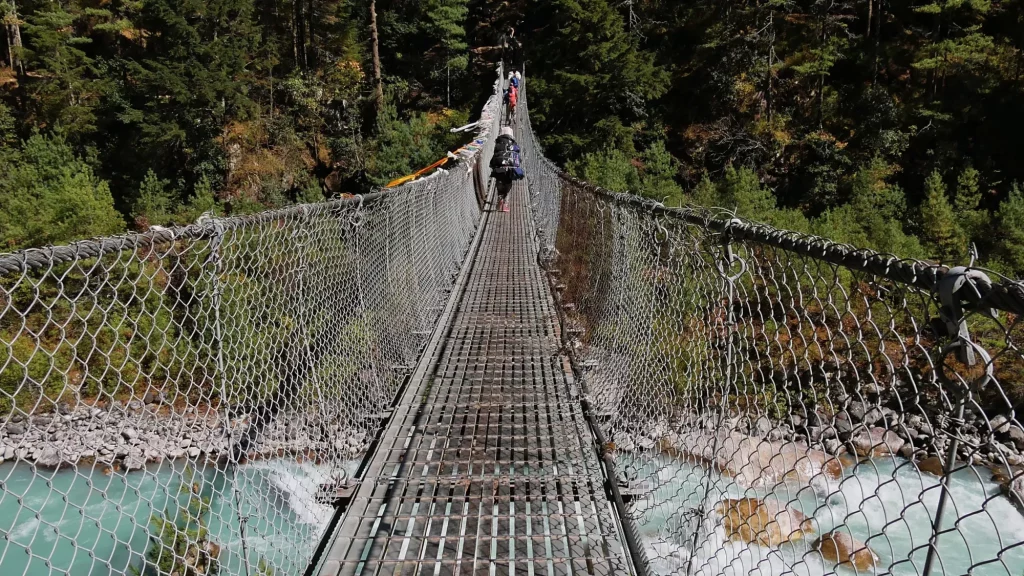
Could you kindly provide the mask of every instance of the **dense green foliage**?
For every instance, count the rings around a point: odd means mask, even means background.
[[[902,0],[745,0],[680,2],[673,0],[532,0],[526,13],[532,113],[549,152],[578,175],[669,202],[699,201],[739,211],[742,215],[904,255],[960,263],[969,260],[969,243],[976,243],[984,263],[1009,274],[1024,275],[1020,250],[1020,196],[1015,183],[1024,179],[1016,141],[1024,124],[1024,1],[940,0],[917,2]],[[654,163],[646,152],[665,143],[680,189],[645,184],[643,176]]]
[[[0,251],[158,225],[190,222],[205,212],[247,212],[344,193],[361,193],[431,163],[464,141],[447,129],[464,123],[487,97],[500,51],[492,48],[519,7],[483,0],[375,1],[386,102],[379,111],[374,100],[369,0],[60,0],[2,0],[0,8],[0,142]]]
[[[1024,180],[1024,165],[1017,161],[1016,137],[1024,126],[1024,0],[890,0],[758,0],[754,1],[586,0],[119,0],[113,2],[4,0],[5,48],[0,54],[0,185],[6,215],[0,234],[7,249],[194,218],[206,211],[249,211],[346,192],[363,192],[432,162],[460,141],[446,130],[465,121],[487,93],[502,36],[512,26],[525,47],[532,117],[549,154],[580,177],[668,202],[703,201],[758,219],[873,248],[949,262],[966,262],[975,243],[984,263],[1010,274],[1024,274],[1018,230],[1006,228],[1021,215],[1016,183]],[[375,6],[385,103],[375,104],[370,5]],[[32,178],[31,193],[9,197]]]

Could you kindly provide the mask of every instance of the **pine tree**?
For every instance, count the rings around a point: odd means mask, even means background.
[[[452,91],[454,85],[457,98],[463,92],[460,88],[464,83],[469,61],[466,39],[465,21],[468,14],[467,0],[427,0],[424,7],[424,14],[429,23],[426,28],[431,46],[426,55],[426,61],[432,65],[431,78],[444,87],[446,107],[452,107]]]
[[[999,260],[999,267],[1005,273],[1015,278],[1024,277],[1024,193],[1017,184],[1014,184],[1008,196],[1000,205],[995,216],[997,222],[996,233],[997,240],[996,253]]]
[[[117,233],[124,229],[124,220],[114,208],[113,200],[107,183],[95,175],[91,166],[75,155],[70,145],[60,136],[35,135],[28,139],[21,148],[0,151],[0,199],[0,243],[7,249],[62,243],[83,238]]]
[[[988,211],[979,208],[982,198],[979,179],[980,175],[977,170],[970,166],[963,170],[958,178],[958,184],[954,204],[956,216],[967,240],[975,242],[982,240],[987,236],[986,229],[989,225],[990,217]]]
[[[133,208],[133,216],[137,229],[145,230],[154,225],[170,225],[177,204],[174,193],[168,189],[170,182],[159,178],[151,169],[143,180]]]
[[[567,171],[581,179],[615,192],[639,194],[642,189],[641,179],[630,157],[620,149],[608,149],[601,152],[585,154],[582,159],[569,162],[566,166]]]
[[[584,153],[608,148],[625,133],[631,133],[630,124],[648,115],[647,103],[667,92],[668,77],[663,68],[654,63],[653,55],[640,49],[627,32],[624,19],[608,0],[533,0],[528,12],[538,28],[530,35],[534,40],[526,44],[530,65],[531,114],[534,124],[545,137],[545,150],[557,160],[579,157]]]
[[[682,189],[676,181],[676,177],[678,173],[678,161],[672,157],[665,147],[664,141],[657,140],[645,149],[640,158],[642,167],[640,170],[641,194],[647,197],[669,204],[675,204],[680,202],[682,198]]]
[[[704,175],[699,183],[695,188],[692,194],[692,202],[699,207],[710,208],[722,207],[723,203],[720,198],[718,188],[707,175]]]
[[[176,190],[189,190],[204,175],[214,181],[223,180],[226,160],[217,140],[228,122],[235,119],[246,119],[256,112],[249,94],[252,55],[257,52],[259,33],[253,20],[252,0],[147,0],[139,16],[139,27],[160,32],[149,37],[143,56],[128,62],[128,73],[133,80],[114,99],[124,107],[117,114],[127,129],[116,130],[121,138],[109,143],[109,159],[140,182],[149,168],[163,177],[177,173]]]
[[[957,262],[962,259],[966,251],[966,239],[958,224],[952,206],[949,201],[946,188],[941,175],[938,171],[932,171],[925,183],[926,196],[921,206],[922,230],[922,236],[935,257],[945,263]]]
[[[15,129],[16,129],[16,121],[9,108],[0,101],[0,149],[14,145],[17,141]]]
[[[991,0],[935,0],[927,4],[914,6],[913,10],[932,21],[932,29],[912,65],[914,69],[924,72],[928,78],[928,97],[930,103],[926,109],[927,113],[936,120],[945,121],[951,120],[951,116],[941,112],[939,106],[944,92],[951,79],[958,78],[966,82],[983,72],[990,62],[994,48],[993,39],[982,30],[982,24],[991,7]]]
[[[905,195],[899,186],[889,183],[888,179],[894,174],[894,168],[879,157],[875,157],[855,174],[852,180],[850,188],[850,203],[853,208],[865,216],[877,216],[887,220],[901,220],[904,216],[907,209]]]
[[[95,129],[95,109],[103,89],[103,82],[93,78],[90,70],[94,62],[84,49],[93,40],[77,34],[75,25],[79,15],[66,11],[60,4],[54,3],[28,17],[25,27],[26,40],[30,48],[26,53],[28,66],[36,74],[26,87],[32,99],[37,116],[36,125],[40,127],[59,127],[67,137],[74,139]]]
[[[771,218],[776,208],[776,201],[770,190],[763,187],[756,173],[747,167],[735,168],[731,166],[726,171],[725,176],[719,187],[719,197],[725,204],[725,208],[735,208],[737,215],[744,218],[761,221],[765,221]]]

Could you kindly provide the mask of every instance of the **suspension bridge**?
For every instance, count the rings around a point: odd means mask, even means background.
[[[671,207],[579,182],[545,159],[533,132],[525,96],[513,120],[528,177],[513,187],[510,213],[495,212],[488,166],[503,118],[501,70],[471,140],[450,163],[423,177],[374,194],[238,217],[203,219],[192,225],[0,255],[0,573],[7,574],[491,574],[1021,574],[1024,569],[1024,431],[1015,411],[1024,392],[1024,284],[981,269],[902,259],[740,219],[724,210]]]

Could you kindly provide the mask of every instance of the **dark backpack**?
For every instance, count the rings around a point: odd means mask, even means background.
[[[492,172],[492,176],[498,179],[511,180],[519,180],[524,178],[525,174],[522,168],[521,151],[516,142],[511,138],[507,136],[500,136],[495,143],[495,150],[490,165]]]

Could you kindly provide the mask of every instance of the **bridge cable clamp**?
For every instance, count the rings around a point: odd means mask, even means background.
[[[942,348],[939,358],[943,359],[953,353],[958,361],[968,366],[977,366],[979,358],[983,363],[984,374],[973,380],[971,388],[978,391],[994,379],[994,367],[990,356],[987,351],[972,340],[967,321],[967,311],[973,310],[989,318],[996,319],[999,311],[991,307],[979,306],[984,297],[979,285],[989,290],[993,284],[990,279],[983,271],[962,266],[958,266],[950,269],[939,281],[937,287],[941,325],[945,332],[944,336],[952,341]],[[939,365],[937,372],[943,383],[954,384]]]

